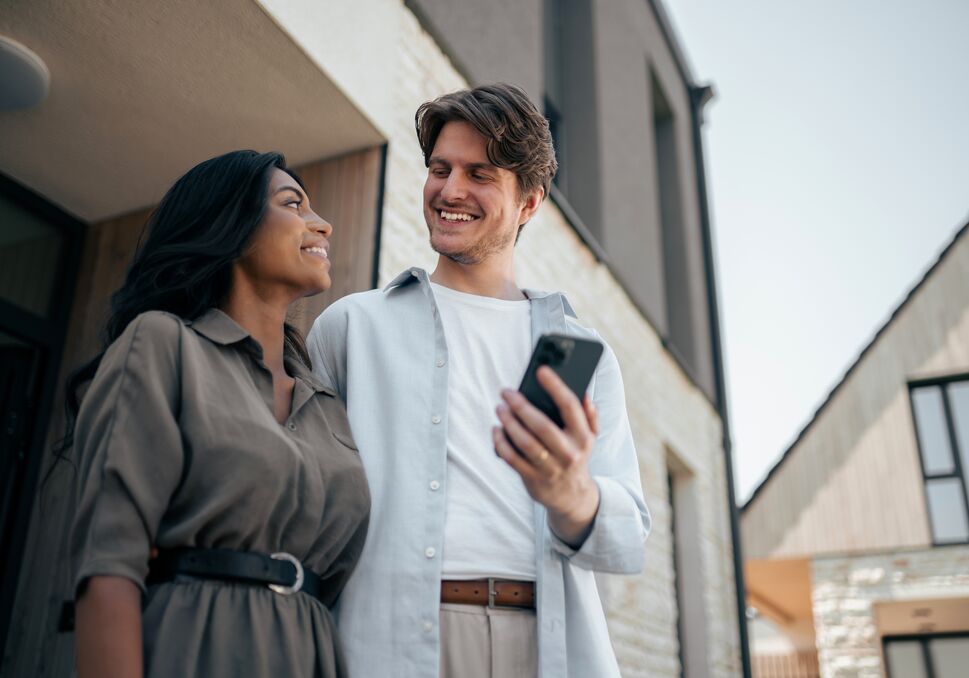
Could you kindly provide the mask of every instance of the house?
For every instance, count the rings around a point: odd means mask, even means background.
[[[904,678],[965,676],[969,656],[969,224],[965,225],[871,341],[743,507],[741,520],[749,605],[756,610],[751,636],[754,675],[773,677],[817,675]]]
[[[305,179],[312,203],[332,224],[333,289],[301,303],[292,320],[303,328],[335,297],[384,284],[409,265],[433,265],[420,206],[425,171],[412,124],[417,105],[444,93],[489,80],[517,81],[544,107],[553,126],[562,168],[552,195],[521,237],[519,281],[528,287],[565,290],[580,318],[597,327],[614,348],[623,370],[631,420],[654,526],[646,573],[637,577],[602,576],[599,581],[614,646],[626,676],[735,676],[744,672],[746,643],[726,409],[700,127],[710,89],[695,85],[660,4],[641,0],[509,1],[363,0],[332,2],[289,0],[136,3],[36,0],[6,7],[0,18],[0,33],[35,51],[50,69],[50,96],[33,109],[0,112],[0,367],[5,421],[0,538],[4,557],[0,566],[0,677],[69,675],[73,638],[60,614],[71,589],[64,552],[71,507],[71,465],[51,465],[49,450],[62,430],[62,386],[66,372],[96,352],[108,297],[120,282],[148,214],[175,178],[201,160],[238,147],[282,151]]]

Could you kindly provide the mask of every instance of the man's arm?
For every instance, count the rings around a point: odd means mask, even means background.
[[[539,370],[539,379],[559,407],[566,428],[560,429],[517,392],[505,391],[498,413],[502,426],[494,431],[496,452],[520,474],[531,496],[547,508],[553,544],[557,551],[579,567],[605,572],[632,573],[640,571],[644,564],[643,542],[651,525],[642,492],[637,459],[627,416],[622,381],[615,355],[607,346],[595,379],[593,398],[595,405],[581,403],[550,369]]]

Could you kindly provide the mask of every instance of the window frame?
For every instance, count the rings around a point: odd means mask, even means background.
[[[955,428],[955,423],[949,396],[949,388],[951,384],[964,382],[969,384],[969,371],[934,378],[913,380],[908,383],[909,404],[915,436],[915,440],[922,480],[923,501],[925,506],[929,532],[934,546],[963,545],[969,543],[969,531],[965,539],[940,541],[936,537],[934,530],[929,503],[927,485],[930,480],[957,479],[962,487],[962,499],[967,523],[969,523],[969,481],[962,463],[962,451],[959,446]],[[914,392],[920,389],[938,387],[941,394],[947,435],[953,463],[952,473],[927,474],[925,458],[922,449],[920,433],[920,423],[915,409]]]
[[[906,678],[902,676],[896,676],[892,674],[888,659],[888,645],[894,642],[919,642],[926,674],[930,678],[936,678],[936,673],[929,648],[930,642],[934,640],[953,638],[969,638],[969,631],[959,631],[955,632],[941,632],[918,634],[886,635],[881,637],[882,658],[884,673],[887,678]]]

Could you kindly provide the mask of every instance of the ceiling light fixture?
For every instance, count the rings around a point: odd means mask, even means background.
[[[4,36],[0,36],[0,110],[16,110],[32,108],[40,104],[48,95],[50,80],[50,73],[44,61],[34,52],[20,43]]]

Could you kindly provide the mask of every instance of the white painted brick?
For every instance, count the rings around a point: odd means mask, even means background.
[[[882,677],[881,637],[874,615],[875,603],[969,596],[969,547],[958,546],[869,556],[818,558],[812,563],[813,599],[816,639],[822,677],[878,678]]]

